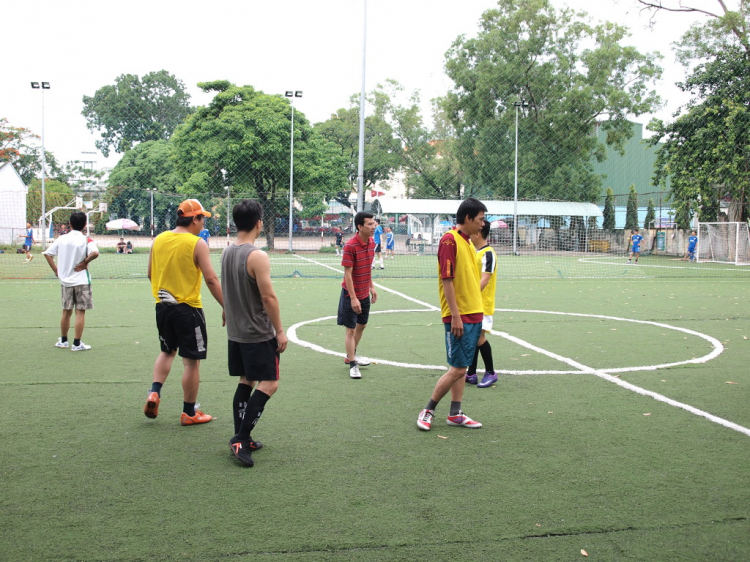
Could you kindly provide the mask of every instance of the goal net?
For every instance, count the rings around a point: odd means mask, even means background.
[[[735,222],[723,222],[719,223],[699,223],[697,259],[700,262],[712,262],[739,265],[750,265],[750,232],[747,223]]]

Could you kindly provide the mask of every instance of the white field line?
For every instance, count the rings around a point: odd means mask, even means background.
[[[704,357],[681,362],[645,367],[608,369],[596,369],[582,364],[570,358],[565,357],[544,349],[504,332],[492,330],[492,334],[504,338],[521,346],[561,362],[577,370],[571,373],[590,374],[643,396],[647,396],[671,406],[679,408],[725,427],[750,436],[750,429],[744,427],[689,405],[677,401],[655,392],[642,388],[609,374],[611,372],[626,372],[632,370],[654,370],[687,363],[704,363],[718,356],[724,349],[722,344],[713,337],[690,330],[654,322],[626,319],[601,315],[513,309],[497,309],[498,311],[580,316],[655,325],[667,329],[681,331],[707,340],[714,346],[713,351]],[[299,339],[296,332],[298,327],[312,323],[336,318],[335,315],[297,323],[288,330],[288,338],[297,344],[326,354],[344,356],[344,354],[331,351],[317,345]],[[399,310],[379,311],[374,313],[417,312],[439,310],[434,306],[417,300],[378,284],[379,288],[425,306],[425,310]],[[437,366],[410,364],[372,358],[376,362],[393,366],[437,370],[445,370],[446,366]],[[322,264],[310,259],[298,256],[306,261],[341,272],[341,270]],[[535,374],[544,374],[538,370]]]
[[[700,268],[700,264],[695,264],[691,266],[687,265],[661,265],[634,263],[629,264],[623,261],[604,261],[609,260],[613,258],[604,258],[584,257],[577,260],[583,263],[592,263],[598,265],[608,265],[632,267],[645,268],[679,269],[692,269],[697,267]],[[710,271],[741,271],[750,272],[750,269],[734,268],[711,267]],[[624,256],[622,259],[626,259]]]

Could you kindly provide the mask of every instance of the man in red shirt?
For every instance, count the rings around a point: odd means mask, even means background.
[[[345,344],[350,377],[354,379],[362,378],[359,367],[371,364],[366,359],[356,356],[356,351],[368,321],[370,305],[377,302],[377,294],[372,283],[371,270],[375,247],[372,237],[376,224],[372,213],[361,211],[354,216],[354,224],[357,233],[344,246],[341,264],[344,268],[344,276],[337,317],[337,324],[346,327]]]

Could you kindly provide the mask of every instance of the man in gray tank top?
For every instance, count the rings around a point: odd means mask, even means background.
[[[270,262],[267,254],[256,247],[255,243],[263,228],[261,204],[253,200],[244,200],[233,208],[233,217],[238,233],[235,243],[226,247],[222,253],[221,280],[225,306],[228,343],[228,375],[240,377],[233,401],[234,436],[228,441],[233,454],[245,466],[253,466],[252,451],[262,448],[262,443],[251,439],[251,433],[262,413],[266,403],[278,388],[280,354],[286,349],[288,341],[281,322],[279,303],[271,282],[270,271]]]

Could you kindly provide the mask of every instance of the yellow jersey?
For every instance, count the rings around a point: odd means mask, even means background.
[[[157,303],[161,302],[157,294],[160,289],[164,289],[170,292],[179,303],[183,303],[195,308],[202,308],[201,289],[202,273],[195,263],[194,255],[195,246],[201,238],[189,233],[178,233],[167,231],[158,235],[154,241],[151,251],[151,279],[152,293]]]
[[[480,277],[480,282],[483,273],[492,273],[488,283],[482,291],[483,311],[485,316],[493,316],[495,307],[496,283],[497,273],[497,259],[494,251],[489,245],[477,250],[477,266]]]
[[[443,278],[452,278],[454,286],[459,313],[463,317],[483,313],[482,296],[480,289],[480,278],[476,263],[476,251],[471,241],[463,237],[458,230],[450,230],[441,238],[438,253],[438,267],[439,293],[441,305],[441,315],[444,319],[452,316],[446,299],[442,282]],[[442,259],[441,254],[446,251],[451,259]],[[455,246],[455,255],[452,251]],[[481,315],[478,321],[481,322]]]

